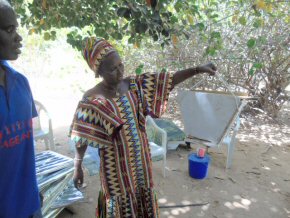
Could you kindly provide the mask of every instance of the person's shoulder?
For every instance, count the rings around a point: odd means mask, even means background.
[[[80,104],[84,104],[90,107],[92,106],[94,107],[98,107],[102,105],[105,105],[107,100],[102,92],[101,88],[97,85],[96,86],[86,91],[83,96],[80,102]]]
[[[16,79],[18,83],[18,84],[22,84],[24,86],[28,87],[30,89],[29,81],[28,80],[26,76],[21,73],[20,73],[17,71],[15,71],[15,75],[14,73]]]
[[[101,92],[97,84],[96,86],[86,91],[83,95],[83,99],[92,98],[94,98],[98,96],[102,96]]]
[[[8,72],[12,74],[17,80],[24,83],[28,85],[29,83],[27,77],[21,73],[16,69],[10,65],[6,60],[5,62],[1,62],[2,65],[7,69],[8,69]]]
[[[17,71],[15,71],[16,73],[15,74],[17,78],[18,79],[23,81],[28,84],[29,83],[27,77],[21,73]]]
[[[6,61],[1,61],[1,65],[3,65],[7,70],[8,68],[8,71],[18,78],[21,79],[26,80],[27,82],[27,78],[25,76],[12,66]]]

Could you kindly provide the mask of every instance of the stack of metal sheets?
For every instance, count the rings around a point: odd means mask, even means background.
[[[35,158],[36,160],[36,172],[39,190],[42,194],[44,198],[43,200],[42,213],[45,218],[53,218],[57,216],[65,207],[71,204],[84,198],[83,194],[73,186],[72,180],[74,167],[73,164],[73,159],[62,155],[52,151],[43,151],[45,152],[38,153]]]

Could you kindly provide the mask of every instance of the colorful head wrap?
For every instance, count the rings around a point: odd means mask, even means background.
[[[89,66],[95,73],[96,77],[98,77],[99,76],[98,71],[99,71],[99,67],[101,63],[105,56],[106,56],[110,53],[116,51],[112,45],[104,39],[101,38],[91,37],[87,39],[83,55]]]

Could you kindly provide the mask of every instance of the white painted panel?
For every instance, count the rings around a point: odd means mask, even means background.
[[[239,98],[232,95],[212,93],[196,91],[179,91],[177,99],[180,107],[184,124],[186,134],[197,138],[209,141],[215,144],[219,143],[223,135],[227,129],[231,122],[234,116],[238,112],[238,108],[242,102]]]

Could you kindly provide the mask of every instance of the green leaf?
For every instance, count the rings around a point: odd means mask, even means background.
[[[220,32],[212,32],[211,34],[211,38],[217,38],[217,39],[221,38],[221,36]]]
[[[253,23],[253,27],[257,28],[261,27],[262,23],[263,22],[259,19],[255,20],[255,22]]]
[[[171,19],[171,23],[175,23],[178,22],[178,18],[177,17],[173,15],[173,17],[172,15],[170,21]]]
[[[159,39],[159,38],[157,34],[153,34],[153,40],[156,41]]]
[[[209,18],[214,19],[214,18],[218,18],[220,16],[217,14],[212,14],[214,15],[210,15]]]
[[[132,12],[131,10],[127,8],[122,7],[117,10],[117,14],[119,17],[123,17],[127,19],[128,21],[132,16]]]
[[[261,17],[262,14],[259,12],[261,11],[255,10],[255,16],[260,17]]]
[[[253,76],[255,72],[255,69],[252,67],[249,71],[249,75]]]
[[[142,73],[142,68],[138,67],[135,71],[136,75],[141,75]]]
[[[122,34],[118,32],[117,35],[116,39],[120,40],[124,37],[123,36]]]
[[[172,15],[172,13],[171,12],[167,12],[165,13],[161,13],[162,18],[169,20]]]
[[[179,12],[182,8],[183,4],[182,1],[177,1],[174,7],[177,12]]]
[[[257,70],[258,69],[262,69],[263,65],[262,63],[254,63],[250,70],[249,71],[249,75],[253,76]]]
[[[163,73],[167,72],[167,69],[166,68],[162,68],[161,71],[161,73]]]
[[[258,69],[262,69],[263,65],[262,63],[254,63],[253,66],[253,68]]]
[[[128,27],[129,23],[127,23],[121,28],[124,30],[126,30]]]
[[[128,14],[128,10],[130,9],[126,8],[118,8],[117,13],[118,16],[123,17],[124,17],[127,12]]]
[[[245,17],[243,16],[239,18],[239,23],[244,26],[247,24],[247,21]]]
[[[251,38],[251,39],[247,41],[247,44],[248,48],[253,48],[256,44],[256,40],[253,38]]]
[[[45,31],[43,38],[44,36],[44,40],[48,41],[49,39],[50,41],[51,37],[50,33],[46,32]]]
[[[206,54],[212,56],[214,56],[216,53],[216,49],[211,47],[208,47],[206,50]]]
[[[135,40],[133,36],[132,36],[128,39],[128,43],[133,44],[134,44]]]
[[[139,34],[144,33],[145,33],[148,28],[148,27],[147,23],[143,23],[139,21],[137,23],[136,21],[135,28],[136,33],[141,33]]]
[[[162,32],[161,32],[163,36],[168,37],[169,37],[170,34],[168,30],[167,29],[163,29]]]
[[[203,23],[199,23],[195,25],[199,28],[199,31],[203,31],[205,29],[205,25]]]

